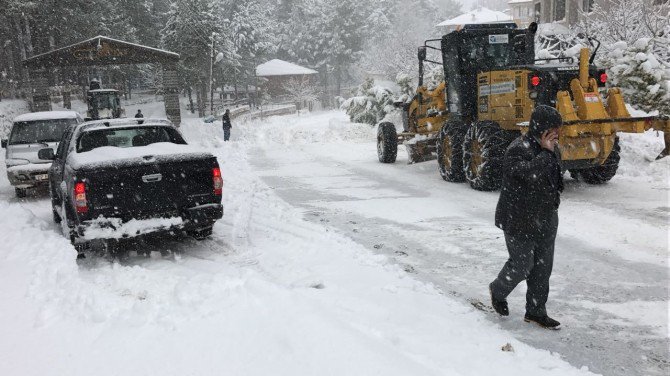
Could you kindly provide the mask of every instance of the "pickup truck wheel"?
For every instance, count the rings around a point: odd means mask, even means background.
[[[25,198],[27,195],[27,189],[25,188],[15,188],[15,193],[17,198]]]
[[[52,214],[54,223],[59,224],[61,223],[61,219],[59,215],[55,209],[55,208],[52,207]]]
[[[211,236],[213,232],[213,227],[211,226],[206,228],[189,232],[188,234],[197,240],[204,240]]]

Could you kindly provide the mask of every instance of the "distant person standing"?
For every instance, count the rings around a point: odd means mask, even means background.
[[[507,261],[497,277],[489,286],[493,308],[500,315],[507,316],[509,312],[506,298],[521,281],[526,280],[527,285],[525,321],[535,323],[545,328],[559,329],[560,323],[548,316],[545,305],[549,295],[549,281],[552,271],[554,252],[554,246],[558,224],[558,209],[563,188],[562,173],[555,150],[559,135],[558,130],[562,123],[561,114],[552,107],[543,105],[536,107],[531,116],[528,133],[514,140],[506,151],[503,164],[503,184],[495,215],[496,226],[503,230],[509,256]]]
[[[138,119],[142,119],[145,117],[139,108],[136,114],[135,113],[135,118]],[[142,124],[143,122],[143,120],[141,120],[137,122],[139,123],[137,124]]]
[[[230,137],[230,134],[232,126],[230,118],[230,112],[227,108],[222,118],[222,124],[224,135],[224,141],[228,141]]]

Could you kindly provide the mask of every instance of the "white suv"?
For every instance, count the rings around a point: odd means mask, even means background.
[[[55,150],[65,131],[71,126],[84,121],[76,111],[50,111],[30,113],[18,116],[13,121],[13,125],[9,138],[1,141],[2,147],[6,149],[6,157],[7,175],[10,182],[15,188],[17,197],[25,197],[27,189],[42,185],[49,185],[48,172],[52,161],[46,161],[38,159],[38,150],[45,148],[51,148]]]

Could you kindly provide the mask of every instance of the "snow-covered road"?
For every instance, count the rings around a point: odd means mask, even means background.
[[[498,193],[473,192],[466,184],[446,183],[440,178],[434,161],[409,166],[401,147],[397,164],[383,165],[376,161],[373,129],[348,124],[346,117],[336,113],[325,113],[311,118],[295,119],[276,118],[256,127],[252,138],[260,141],[250,160],[258,174],[287,202],[304,210],[306,218],[327,225],[369,249],[389,257],[422,280],[429,281],[464,303],[488,299],[486,286],[495,276],[507,257],[502,233],[492,225]],[[565,325],[560,333],[534,330],[522,321],[526,286],[520,286],[510,298],[512,314],[508,319],[489,318],[527,343],[562,354],[575,366],[587,366],[592,370],[610,375],[664,375],[668,373],[668,224],[670,212],[668,178],[670,166],[667,160],[653,162],[653,158],[662,147],[662,139],[651,134],[622,136],[623,160],[619,176],[605,186],[590,186],[568,179],[560,214],[560,226],[548,310]]]
[[[0,375],[269,375],[556,375],[589,374],[585,367],[606,374],[663,374],[668,372],[667,282],[668,165],[624,164],[625,176],[602,188],[570,184],[561,211],[561,225],[549,308],[566,326],[560,333],[544,331],[522,323],[522,288],[511,299],[512,316],[505,321],[471,308],[468,299],[485,299],[485,285],[505,260],[501,233],[491,225],[496,195],[442,182],[432,162],[409,166],[402,163],[381,166],[376,161],[373,131],[367,126],[350,124],[339,111],[302,116],[279,117],[233,126],[233,142],[223,144],[220,127],[188,118],[182,128],[189,142],[216,153],[223,169],[225,214],[208,241],[170,241],[140,245],[154,251],[151,258],[133,256],[125,265],[96,259],[77,264],[74,251],[52,222],[49,201],[43,193],[21,201],[15,198],[0,166]],[[509,341],[515,352],[500,351]],[[161,256],[168,249],[174,255]]]

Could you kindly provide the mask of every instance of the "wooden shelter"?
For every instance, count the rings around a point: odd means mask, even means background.
[[[31,57],[23,61],[23,65],[29,69],[31,80],[31,89],[34,111],[40,111],[51,110],[51,104],[48,83],[48,75],[52,73],[53,69],[61,67],[118,65],[133,64],[161,64],[163,71],[164,98],[166,115],[175,125],[179,125],[181,118],[178,98],[179,90],[176,67],[180,59],[179,54],[172,52],[102,36],[98,36],[58,49]]]

